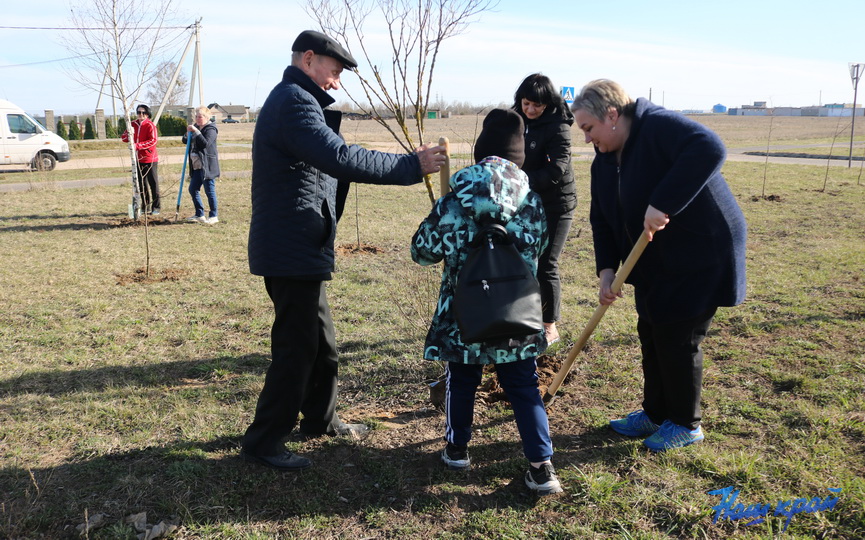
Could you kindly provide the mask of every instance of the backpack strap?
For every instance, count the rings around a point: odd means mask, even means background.
[[[494,222],[481,226],[476,236],[468,246],[473,248],[478,246],[482,240],[489,239],[498,244],[508,244],[512,243],[512,240],[504,225],[498,222]]]

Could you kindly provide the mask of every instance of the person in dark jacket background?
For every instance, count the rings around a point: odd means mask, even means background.
[[[531,189],[541,196],[546,214],[550,241],[539,260],[537,277],[541,288],[543,307],[543,320],[548,343],[552,344],[559,340],[559,333],[555,323],[561,318],[561,288],[558,262],[568,236],[577,202],[577,198],[571,159],[571,128],[575,119],[549,78],[538,72],[525,78],[515,93],[513,109],[521,115],[526,126],[525,139],[525,162],[522,167],[528,176]]]
[[[433,210],[420,225],[412,240],[411,253],[413,260],[425,266],[444,261],[439,299],[425,343],[424,359],[445,361],[446,409],[445,437],[446,445],[441,454],[442,462],[451,470],[467,470],[471,464],[467,446],[470,441],[476,391],[481,381],[484,364],[495,364],[496,375],[510,401],[529,465],[524,481],[533,492],[542,495],[562,492],[561,486],[551,461],[553,451],[546,411],[538,389],[536,357],[546,349],[546,343],[543,331],[524,337],[484,343],[464,343],[454,314],[453,301],[457,279],[467,259],[470,245],[484,226],[494,222],[503,224],[520,255],[535,274],[539,255],[546,245],[546,221],[539,195],[529,189],[527,175],[519,168],[524,159],[523,121],[513,110],[493,109],[484,119],[483,128],[474,146],[475,165],[460,170],[450,178],[451,191],[436,201]]]
[[[445,160],[444,147],[423,145],[408,155],[382,153],[347,144],[338,134],[341,113],[324,109],[335,101],[326,91],[339,89],[342,70],[358,66],[352,55],[333,39],[316,31],[304,31],[294,40],[291,65],[286,68],[282,80],[271,92],[260,111],[253,136],[252,207],[248,247],[250,273],[261,276],[276,311],[271,333],[271,361],[252,421],[243,438],[241,456],[246,460],[282,470],[299,470],[311,465],[310,460],[286,450],[283,440],[295,427],[299,414],[303,415],[299,428],[304,435],[360,435],[368,430],[364,424],[345,424],[336,413],[337,377],[338,362],[333,323],[324,288],[334,269],[337,180],[380,184],[411,185],[420,182],[423,175],[437,172]]]
[[[195,120],[194,124],[187,126],[187,133],[183,135],[182,140],[185,144],[189,136],[193,137],[190,146],[190,181],[188,189],[192,199],[196,214],[187,220],[189,221],[211,224],[219,223],[215,181],[220,175],[217,145],[218,128],[210,120],[211,113],[209,107],[201,106],[195,110]],[[209,214],[205,217],[200,191],[203,186],[208,202]]]
[[[626,280],[634,286],[644,379],[643,409],[610,423],[612,429],[627,436],[647,437],[644,443],[650,450],[659,451],[685,446],[703,440],[700,403],[703,366],[701,345],[718,307],[739,305],[744,300],[746,289],[745,267],[746,221],[720,170],[727,154],[720,138],[706,127],[678,113],[672,112],[641,98],[635,101],[614,81],[598,80],[586,84],[571,106],[577,123],[597,152],[591,167],[591,207],[590,211],[601,305],[609,305],[618,297],[610,290],[616,271],[642,233],[652,240]]]

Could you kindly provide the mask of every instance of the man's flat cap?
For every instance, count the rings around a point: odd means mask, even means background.
[[[316,31],[307,30],[300,33],[292,45],[292,51],[297,51],[304,52],[311,49],[316,54],[329,56],[341,61],[348,68],[356,68],[358,64],[346,49],[333,39],[326,35]]]

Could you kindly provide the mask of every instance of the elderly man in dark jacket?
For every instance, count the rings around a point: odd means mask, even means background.
[[[360,435],[368,429],[362,424],[345,424],[336,416],[337,362],[334,328],[324,288],[334,269],[337,181],[405,185],[417,184],[424,174],[436,173],[444,162],[443,146],[422,146],[413,153],[404,155],[381,153],[345,143],[338,133],[340,112],[323,109],[335,102],[326,91],[339,89],[343,67],[355,68],[358,64],[344,48],[328,36],[314,31],[303,31],[293,43],[292,65],[286,68],[282,81],[273,89],[260,111],[253,138],[252,211],[248,248],[250,272],[262,276],[276,313],[271,335],[272,360],[256,407],[255,418],[244,435],[241,454],[245,460],[284,470],[299,470],[311,465],[310,460],[285,450],[283,440],[294,428],[301,413],[300,431],[306,435]]]

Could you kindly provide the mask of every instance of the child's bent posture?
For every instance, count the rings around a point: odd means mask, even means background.
[[[457,277],[469,250],[469,244],[484,226],[493,222],[503,224],[522,257],[536,274],[538,257],[546,243],[546,221],[540,197],[530,190],[527,175],[519,168],[524,158],[523,121],[513,110],[494,109],[485,118],[482,131],[476,143],[474,155],[477,164],[458,171],[450,180],[451,192],[439,199],[414,236],[411,251],[413,260],[425,266],[445,260],[438,304],[425,342],[424,359],[446,361],[446,445],[440,458],[451,469],[466,469],[471,465],[467,449],[471,436],[475,395],[485,364],[494,364],[498,379],[512,405],[525,456],[531,462],[524,481],[533,492],[544,495],[563,491],[550,461],[553,453],[547,415],[538,388],[535,359],[547,346],[543,330],[533,335],[492,343],[463,343],[453,314],[452,303]]]

